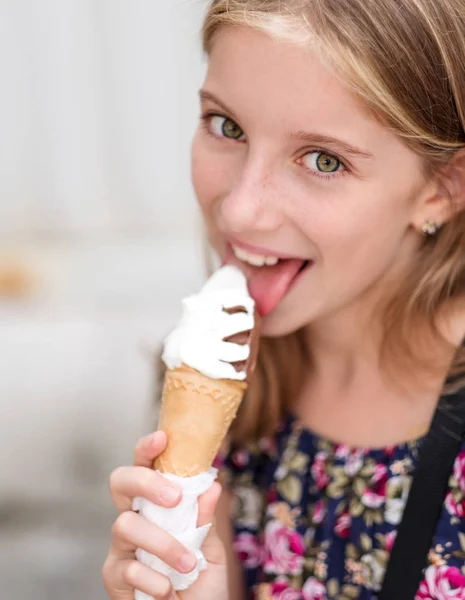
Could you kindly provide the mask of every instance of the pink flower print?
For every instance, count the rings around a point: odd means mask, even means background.
[[[350,448],[348,445],[344,444],[340,444],[336,446],[335,454],[336,458],[341,459],[346,459],[350,452]]]
[[[278,494],[275,486],[274,485],[268,490],[267,495],[267,504],[272,504],[276,502],[278,497]]]
[[[462,518],[465,516],[465,496],[458,502],[454,499],[454,495],[449,491],[446,498],[445,505],[447,510],[452,516],[456,516]]]
[[[448,511],[451,515],[463,518],[465,515],[465,452],[461,452],[456,458],[453,469],[453,473],[450,480],[451,491],[447,494],[445,505]]]
[[[260,583],[256,589],[256,596],[257,600],[302,600],[301,592],[295,588],[291,587],[288,581],[285,577],[281,577],[272,583]]]
[[[365,452],[363,448],[354,449],[349,446],[344,444],[341,444],[336,447],[335,456],[337,458],[344,461],[344,470],[346,474],[350,477],[355,476],[359,472],[363,465],[363,459]]]
[[[384,496],[377,493],[372,490],[367,489],[362,495],[361,500],[363,505],[369,508],[376,509],[383,505],[385,500]]]
[[[433,566],[428,567],[425,573],[425,578],[421,584],[416,596],[414,600],[463,600],[465,597],[465,576],[461,574],[460,570],[455,567],[439,566]]]
[[[275,454],[277,449],[277,445],[276,440],[274,436],[268,436],[261,438],[258,443],[260,450],[270,455]]]
[[[250,456],[248,452],[242,449],[238,449],[231,454],[231,461],[233,465],[241,469],[247,466],[248,462],[249,462]]]
[[[397,531],[392,531],[385,535],[385,545],[386,551],[390,554],[392,551],[393,546],[397,535]]]
[[[327,455],[325,452],[318,452],[315,457],[311,470],[312,476],[319,490],[321,490],[327,487],[330,482],[330,478],[328,474],[326,469]]]
[[[295,588],[291,587],[287,580],[284,578],[277,580],[271,584],[271,592],[273,600],[301,600],[302,596],[300,591]]]
[[[223,453],[219,452],[214,458],[212,466],[217,469],[220,470],[223,468],[225,459],[225,455]]]
[[[270,520],[265,527],[264,538],[264,543],[266,554],[264,569],[265,573],[273,573],[279,575],[299,575],[302,571],[304,559],[304,545],[302,536],[296,531],[286,526],[278,520]]]
[[[457,482],[458,486],[464,494],[465,492],[465,451],[462,451],[456,458],[454,465],[453,473],[454,477]]]
[[[389,446],[384,449],[384,455],[389,458],[390,458],[393,456],[396,449],[396,446]]]
[[[234,547],[244,567],[252,569],[257,567],[261,564],[263,556],[263,550],[260,545],[258,537],[250,533],[240,533],[236,538],[234,542]]]
[[[386,466],[381,464],[376,464],[375,469],[372,479],[373,482],[386,484],[387,479],[388,475],[388,470]]]
[[[386,486],[388,478],[388,471],[386,466],[381,464],[377,464],[372,477],[371,478],[370,487],[363,492],[361,499],[363,505],[369,508],[379,508],[384,504],[386,496]]]
[[[312,518],[312,524],[315,525],[320,525],[323,521],[326,515],[326,510],[324,502],[320,499],[321,500],[318,500],[314,507]]]
[[[307,579],[302,589],[302,596],[303,600],[326,600],[326,590],[325,586],[314,577],[309,577],[311,578]]]
[[[363,466],[364,449],[352,449],[349,453],[344,467],[345,473],[350,477],[354,477],[360,470]]]
[[[345,539],[349,538],[351,523],[352,522],[351,515],[347,512],[340,514],[337,520],[334,529],[334,531],[338,537]]]

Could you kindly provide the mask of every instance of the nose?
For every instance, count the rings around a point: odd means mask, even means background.
[[[248,231],[276,231],[282,223],[284,217],[278,191],[271,171],[256,163],[249,165],[243,169],[228,194],[223,197],[220,207],[220,218],[224,227],[232,233],[242,233]]]

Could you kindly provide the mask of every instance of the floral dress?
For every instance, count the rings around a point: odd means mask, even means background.
[[[244,569],[248,599],[263,600],[375,600],[381,587],[389,557],[410,489],[421,440],[377,450],[356,448],[336,444],[316,436],[302,425],[292,416],[288,416],[273,437],[261,439],[253,448],[232,448],[228,455],[220,458],[224,477],[234,496],[233,523],[235,534],[235,548]],[[414,600],[465,600],[465,444],[456,459],[447,494],[422,581]]]

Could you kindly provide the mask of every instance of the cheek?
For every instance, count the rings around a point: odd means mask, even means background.
[[[359,187],[356,194],[354,189],[337,195],[337,198],[327,198],[301,216],[301,228],[307,230],[308,236],[315,241],[323,259],[344,257],[342,264],[364,261],[371,262],[374,257],[389,260],[400,244],[408,226],[408,214],[403,203],[394,201],[379,189],[365,189],[362,194]]]
[[[203,211],[209,211],[218,199],[223,197],[225,192],[225,183],[226,179],[224,170],[220,156],[216,153],[210,151],[202,138],[202,133],[198,132],[194,140],[192,147],[191,174],[192,182],[196,196],[198,202]]]
[[[222,239],[219,235],[216,223],[216,208],[219,204],[218,199],[222,198],[222,182],[225,178],[221,176],[221,166],[218,156],[206,149],[201,132],[196,135],[192,146],[191,165],[191,179],[197,201],[201,210],[206,233],[210,244],[217,252],[222,253]]]
[[[209,191],[208,174],[205,167],[205,161],[203,155],[202,146],[199,140],[199,133],[197,133],[192,144],[191,165],[191,178],[197,201],[200,205],[203,208],[208,205],[211,194]]]

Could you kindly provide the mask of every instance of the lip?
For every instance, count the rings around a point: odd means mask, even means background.
[[[262,256],[266,256],[275,257],[284,260],[290,259],[311,260],[306,257],[297,256],[284,253],[281,253],[271,249],[257,246],[226,236],[225,239],[229,246],[235,246],[253,254],[257,254]]]
[[[290,289],[310,270],[314,265],[314,261],[312,260],[308,260],[301,270],[298,272],[291,284]]]

